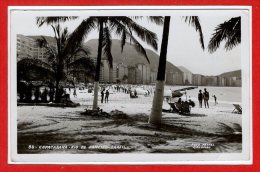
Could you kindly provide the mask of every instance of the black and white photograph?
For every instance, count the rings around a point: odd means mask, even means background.
[[[14,7],[9,9],[9,127],[10,161],[16,163],[30,162],[47,163],[61,162],[80,163],[112,162],[149,163],[173,163],[177,162],[220,163],[249,163],[251,159],[251,116],[251,12],[249,7],[226,8],[222,7],[171,7],[65,7]]]

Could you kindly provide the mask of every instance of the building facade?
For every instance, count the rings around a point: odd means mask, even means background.
[[[186,85],[192,85],[193,83],[192,82],[192,77],[193,79],[192,75],[193,76],[192,72],[191,72],[186,68],[182,66],[177,67],[183,72],[183,84]]]
[[[193,85],[198,86],[202,86],[202,78],[203,76],[199,74],[193,74],[192,77],[192,81]]]
[[[19,34],[17,34],[17,59],[18,61],[24,58],[33,58],[41,60],[47,62],[46,51],[46,49],[44,48],[39,47],[38,43],[37,42],[37,38],[32,36],[26,36]],[[54,47],[56,47],[56,45],[54,43],[50,42],[50,45]]]

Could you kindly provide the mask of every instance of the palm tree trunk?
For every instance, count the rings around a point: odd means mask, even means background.
[[[156,125],[161,123],[161,115],[163,102],[164,88],[165,77],[166,63],[167,49],[168,45],[168,41],[170,22],[170,16],[166,16],[164,20],[163,36],[162,37],[161,49],[159,61],[158,71],[157,75],[157,79],[154,97],[153,100],[152,110],[149,118],[149,122],[150,124],[154,124]]]
[[[100,68],[101,62],[102,50],[103,34],[103,22],[101,18],[99,24],[100,25],[99,32],[99,38],[98,49],[97,60],[95,76],[94,89],[94,96],[93,105],[92,109],[94,110],[97,109],[98,105],[98,92],[99,82]]]

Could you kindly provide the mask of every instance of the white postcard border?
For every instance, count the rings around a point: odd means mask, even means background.
[[[252,164],[252,157],[253,147],[252,143],[253,139],[252,130],[252,32],[251,34],[252,26],[252,10],[250,6],[90,6],[86,7],[72,6],[74,7],[46,6],[14,6],[9,7],[8,16],[8,87],[8,163],[11,164],[231,164],[235,165],[246,164]],[[11,30],[11,10],[75,10],[109,10],[114,9],[127,10],[131,9],[132,10],[183,10],[248,10],[248,14],[242,15],[242,38],[241,45],[242,79],[242,100],[247,100],[243,102],[243,114],[242,121],[243,135],[242,144],[243,146],[242,153],[216,153],[170,154],[149,153],[113,154],[34,154],[17,154],[17,114],[17,110],[16,93],[10,90],[16,90],[16,54],[11,52],[16,52],[16,45]],[[246,25],[243,21],[248,21]],[[250,114],[246,117],[244,114]],[[104,159],[101,162],[100,159]]]

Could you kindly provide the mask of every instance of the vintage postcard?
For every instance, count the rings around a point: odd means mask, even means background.
[[[9,107],[9,163],[21,164],[164,164],[252,164],[252,123],[251,46],[251,8],[243,6],[173,7],[142,6],[66,7],[25,7],[9,7]]]

